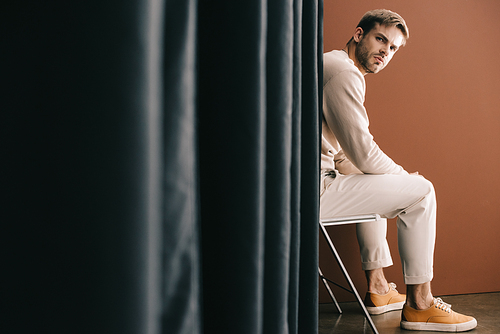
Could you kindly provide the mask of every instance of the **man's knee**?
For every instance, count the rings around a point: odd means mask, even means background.
[[[414,176],[418,191],[421,196],[435,196],[435,192],[434,187],[431,181],[428,180],[421,176]]]

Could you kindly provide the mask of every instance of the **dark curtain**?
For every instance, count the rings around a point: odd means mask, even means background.
[[[317,333],[317,244],[319,149],[319,89],[322,47],[322,2],[292,0],[250,1],[91,0],[83,2],[12,2],[4,6],[2,70],[4,80],[2,120],[2,232],[4,291],[2,301],[9,311],[2,314],[0,331],[7,333],[239,333]]]

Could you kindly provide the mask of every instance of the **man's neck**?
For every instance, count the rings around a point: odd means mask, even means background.
[[[347,44],[342,51],[346,52],[350,60],[351,59],[354,63],[354,64],[359,70],[362,74],[364,77],[367,73],[361,66],[357,60],[355,55],[356,51],[356,45],[355,45],[351,42]]]

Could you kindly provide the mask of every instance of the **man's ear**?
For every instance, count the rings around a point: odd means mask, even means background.
[[[356,43],[360,43],[358,42],[362,39],[364,31],[363,30],[361,27],[357,27],[354,33],[353,38]]]

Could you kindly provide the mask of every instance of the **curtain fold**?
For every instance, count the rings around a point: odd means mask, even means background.
[[[152,304],[151,313],[157,314],[157,306],[161,311],[161,327],[152,318],[149,327],[151,333],[175,333],[201,333],[201,283],[199,223],[198,180],[197,172],[198,156],[196,110],[196,89],[198,76],[196,67],[197,55],[196,35],[197,27],[196,0],[178,1],[165,0],[163,7],[160,1],[150,1],[158,4],[150,9],[151,17],[159,10],[164,12],[163,25],[159,23],[163,39],[151,41],[150,49],[154,53],[158,47],[163,55],[163,61],[159,56],[150,68],[152,77],[160,72],[160,78],[149,87],[162,93],[157,95],[160,116],[153,119],[152,126],[159,124],[158,134],[150,145],[159,145],[160,162],[154,154],[150,158],[152,164],[157,163],[160,170],[150,180],[150,190],[154,191],[158,185],[162,185],[159,194],[162,201],[152,208],[154,217],[163,216],[161,229],[155,221],[150,220],[150,237],[164,247],[152,248],[150,255],[150,267],[158,267],[152,274],[156,289],[150,289],[151,299],[161,295],[161,304]],[[157,234],[161,235],[160,240],[156,239]],[[151,200],[157,200],[151,195]]]
[[[228,332],[251,333],[262,326],[263,257],[265,181],[265,42],[266,23],[264,1],[215,1],[199,3],[198,43],[198,103],[200,172],[200,210],[202,250],[204,333],[224,333]]]
[[[320,114],[317,110],[321,110],[322,106],[322,63],[323,46],[322,32],[323,16],[322,1],[314,2],[304,1],[302,39],[302,116],[301,130],[302,136],[301,144],[302,148],[301,152],[302,166],[300,183],[301,187],[300,205],[301,209],[301,217],[300,234],[301,240],[299,262],[300,260],[299,282],[318,282],[316,272],[318,265],[318,232],[316,223],[319,219],[318,201],[319,192],[320,148],[319,139],[321,119]],[[318,301],[317,296],[312,294],[309,286],[301,284],[299,294],[299,306],[298,333],[306,333],[312,329],[311,319],[317,319],[318,315],[317,309]]]
[[[293,28],[294,9],[292,2],[285,0],[267,2],[268,17],[276,18],[268,21],[268,27],[266,49],[266,102],[266,110],[271,112],[266,112],[266,142],[275,144],[266,146],[266,209],[265,222],[274,222],[270,224],[265,223],[264,300],[264,315],[263,332],[276,333],[290,333],[290,325],[288,319],[288,312],[295,313],[296,308],[286,307],[289,300],[291,262],[294,255],[290,251],[292,240],[292,224],[291,195],[292,183],[291,176],[292,154],[292,86],[291,88],[293,65]],[[274,62],[277,57],[280,62]]]

